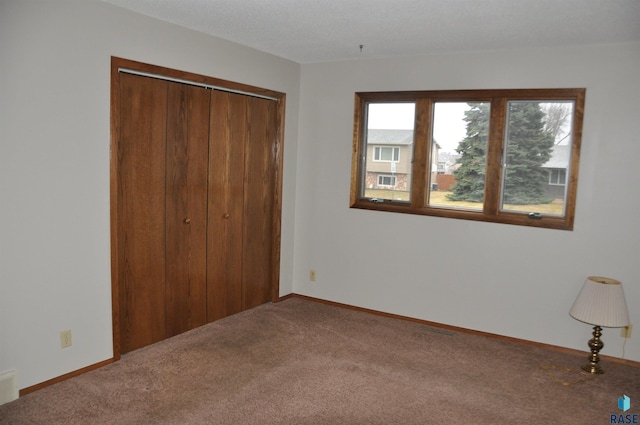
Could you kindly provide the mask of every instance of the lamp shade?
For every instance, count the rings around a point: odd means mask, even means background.
[[[623,327],[630,324],[628,312],[621,282],[610,278],[594,276],[588,276],[569,313],[575,319],[590,324],[605,327]]]

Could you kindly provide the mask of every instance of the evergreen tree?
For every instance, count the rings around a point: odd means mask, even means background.
[[[515,204],[519,205],[547,203],[552,200],[544,196],[544,186],[548,179],[548,171],[540,167],[550,159],[554,138],[544,127],[544,114],[538,102],[510,102],[509,108],[506,163],[503,202],[507,204]],[[456,150],[461,155],[457,162],[459,166],[454,172],[456,180],[448,199],[456,201],[483,202],[490,107],[488,103],[470,103],[464,119],[467,123],[467,134]]]
[[[452,188],[452,193],[446,197],[454,201],[483,202],[486,167],[486,160],[490,110],[490,105],[486,103],[469,103],[470,109],[466,111],[464,120],[467,124],[467,135],[458,145],[456,152],[461,155],[457,161],[458,167],[453,172],[456,182]]]
[[[503,199],[503,203],[520,205],[549,203],[552,199],[545,196],[544,187],[548,181],[548,170],[541,167],[550,159],[555,139],[549,131],[545,130],[544,113],[541,109],[539,102],[510,102],[509,107],[509,116],[507,126],[507,138],[506,169]]]

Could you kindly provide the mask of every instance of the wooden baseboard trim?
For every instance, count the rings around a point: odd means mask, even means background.
[[[279,297],[276,302],[278,303],[290,298],[297,297],[304,297],[299,295],[298,295],[291,293],[284,296]]]
[[[98,369],[112,363],[116,360],[112,358],[68,373],[32,386],[19,390],[19,396],[21,397],[25,395],[36,391],[49,386],[66,380],[83,374],[93,370]]]
[[[538,347],[563,353],[587,358],[589,352],[558,346],[490,333],[464,328],[409,317],[351,305],[293,293],[280,298],[279,301],[294,297],[348,309],[365,312],[373,314],[422,324],[428,326],[458,332],[477,335],[515,343]],[[600,355],[601,359],[609,361],[614,363],[623,364],[635,367],[640,367],[640,362],[604,355]]]
[[[294,298],[298,298],[334,306],[402,320],[409,321],[437,328],[476,335],[522,344],[533,346],[582,357],[587,356],[588,352],[547,344],[516,338],[458,327],[400,315],[351,305],[322,299],[299,294],[292,293],[279,297],[276,302],[281,302],[287,299]],[[82,368],[43,382],[20,390],[19,395],[20,397],[49,386],[100,368],[107,365],[116,362],[117,358],[113,358]],[[635,367],[640,367],[640,362],[623,359],[615,357],[601,355],[602,359],[615,363],[623,364]]]
[[[55,384],[66,380],[100,368],[107,365],[115,362],[120,359],[119,352],[117,356],[115,353],[113,358],[73,371],[68,373],[26,388],[19,390],[19,396],[21,397],[25,395]],[[276,302],[280,302],[295,296],[293,293],[277,298]]]

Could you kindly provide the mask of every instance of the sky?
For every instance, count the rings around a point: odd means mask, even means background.
[[[466,136],[466,122],[463,121],[464,113],[469,107],[466,102],[454,102],[448,103],[440,102],[436,104],[435,112],[434,131],[434,138],[441,148],[441,152],[454,152],[458,144]],[[368,128],[373,129],[413,129],[415,118],[415,103],[374,103],[369,105],[368,118]]]
[[[434,138],[441,148],[439,152],[449,152],[454,153],[456,148],[466,135],[466,123],[463,119],[465,111],[469,109],[468,102],[437,102],[435,106],[433,132]],[[404,103],[373,103],[369,105],[368,120],[368,128],[375,129],[413,129],[415,117],[415,104],[411,102]],[[563,127],[562,134],[558,135],[559,139],[556,143],[565,145],[572,140],[566,137],[570,130],[572,121],[569,117]],[[542,102],[543,108],[549,105]]]

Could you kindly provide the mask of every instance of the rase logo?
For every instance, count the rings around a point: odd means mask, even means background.
[[[638,414],[610,414],[610,424],[638,424]],[[626,395],[622,395],[624,396],[618,398],[618,407],[621,411],[625,412],[630,409],[630,398]]]

